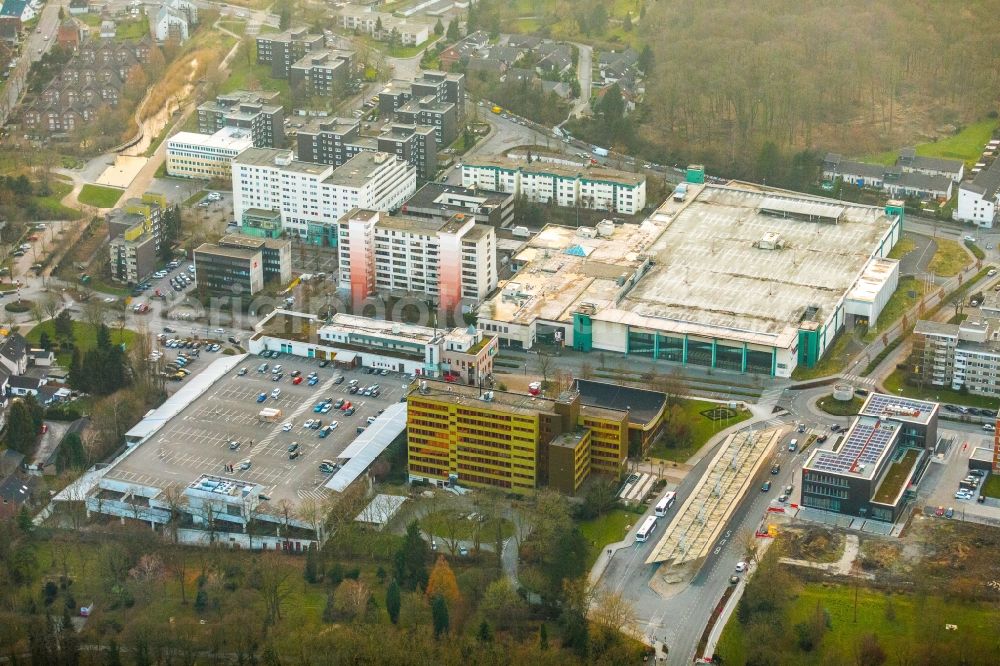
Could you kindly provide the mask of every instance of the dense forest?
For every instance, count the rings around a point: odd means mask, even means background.
[[[932,0],[901,0],[879,3],[855,0],[833,3],[816,0],[779,0],[766,4],[727,0],[707,4],[691,0],[651,3],[639,29],[654,49],[655,63],[648,79],[640,136],[683,156],[697,154],[715,164],[748,164],[766,142],[773,142],[784,152],[813,148],[862,155],[928,138],[995,111],[1000,80],[1000,17],[993,2],[943,3]]]

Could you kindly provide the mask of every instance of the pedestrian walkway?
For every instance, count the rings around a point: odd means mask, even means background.
[[[874,387],[876,384],[876,379],[873,377],[863,377],[851,374],[841,374],[842,379],[856,386],[869,387]]]

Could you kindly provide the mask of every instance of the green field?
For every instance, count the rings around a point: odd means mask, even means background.
[[[460,519],[452,521],[452,512],[448,510],[440,510],[429,514],[420,520],[422,530],[440,538],[452,538],[462,541],[469,541],[473,539],[475,526],[473,521],[466,519]],[[495,534],[496,525],[491,522],[480,524],[480,543],[491,543]],[[501,531],[505,540],[513,535],[513,525],[509,520],[501,519]]]
[[[928,157],[934,157],[963,160],[969,168],[977,162],[987,142],[992,139],[993,133],[1000,125],[1000,119],[986,119],[968,125],[955,135],[933,142],[919,144],[915,146],[918,155]],[[894,163],[898,155],[898,150],[872,155],[861,159],[868,162],[890,165]]]
[[[935,240],[937,248],[928,266],[929,271],[941,277],[952,277],[959,274],[965,267],[969,265],[972,261],[965,249],[956,241],[940,238]]]
[[[116,29],[116,39],[122,41],[131,41],[138,40],[149,34],[149,23],[144,19],[130,21],[124,21],[117,24]]]
[[[51,193],[46,196],[34,198],[34,202],[39,208],[42,219],[51,220],[70,220],[79,219],[82,215],[81,211],[62,205],[61,200],[71,192],[73,185],[67,182],[53,179],[50,183]]]
[[[628,527],[640,517],[636,514],[619,509],[614,509],[595,519],[580,522],[578,527],[588,543],[587,563],[588,569],[593,565],[602,550],[609,544],[619,542],[626,536]]]
[[[683,447],[668,447],[661,439],[649,451],[649,457],[680,462],[684,462],[697,452],[711,437],[721,430],[750,418],[750,412],[741,412],[735,417],[728,419],[713,420],[702,413],[721,407],[720,404],[701,400],[683,400],[681,405],[686,416],[690,420],[692,435],[690,445]]]
[[[89,350],[95,346],[97,330],[87,322],[73,321],[73,332],[75,344],[83,351]],[[42,332],[46,332],[54,345],[56,341],[55,329],[53,320],[48,320],[37,325],[25,335],[26,340],[33,345],[38,346]],[[134,330],[124,329],[120,330],[111,325],[110,330],[112,343],[125,343],[127,347],[131,345],[135,334]],[[61,352],[57,353],[57,362],[64,367],[68,367],[71,359],[71,351]]]
[[[113,208],[124,193],[121,189],[90,184],[82,186],[77,198],[80,203],[100,208]]]
[[[945,387],[926,386],[922,388],[905,383],[906,371],[898,369],[890,374],[882,383],[888,393],[894,393],[914,398],[947,402],[963,405],[996,409],[1000,406],[1000,399],[954,391]]]
[[[927,289],[927,284],[912,277],[904,277],[899,279],[898,286],[896,290],[890,298],[879,315],[876,327],[867,331],[863,337],[866,342],[870,342],[887,329],[920,301]],[[916,296],[909,296],[912,291]]]
[[[922,663],[918,661],[906,661],[901,655],[924,653],[938,645],[952,649],[962,645],[974,650],[995,645],[995,612],[992,605],[951,601],[940,597],[896,594],[891,596],[892,613],[887,611],[887,595],[879,591],[862,588],[857,591],[857,602],[855,606],[855,588],[846,584],[804,584],[791,602],[785,618],[778,618],[781,628],[771,632],[778,642],[768,644],[766,652],[782,657],[773,663],[806,665],[863,663],[854,658],[857,643],[862,635],[875,633],[886,654],[895,655],[883,663]],[[715,653],[729,666],[736,666],[747,663],[748,655],[745,631],[734,614],[724,629]],[[816,648],[805,653],[796,645],[793,627],[800,622],[806,622],[815,612],[817,604],[829,614],[829,627]],[[958,626],[954,631],[945,630],[945,623]]]
[[[915,241],[907,237],[902,237],[896,244],[887,256],[892,259],[900,259],[914,250],[916,246]]]
[[[1000,476],[990,474],[981,489],[981,494],[993,498],[1000,498]]]
[[[231,62],[231,73],[220,85],[220,92],[227,93],[236,90],[248,90],[257,89],[278,92],[283,99],[289,99],[291,95],[289,80],[271,78],[271,66],[267,64],[260,65],[253,63],[248,63],[244,54],[237,54]]]

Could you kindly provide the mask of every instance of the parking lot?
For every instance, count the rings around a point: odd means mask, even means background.
[[[953,444],[943,458],[933,463],[925,476],[923,489],[926,494],[923,504],[933,507],[952,507],[957,511],[970,508],[970,505],[976,505],[981,485],[973,490],[971,499],[957,499],[954,494],[959,490],[960,483],[969,473],[969,459],[975,447],[986,447],[992,450],[993,444],[992,436],[985,432],[979,433],[966,431],[942,429],[941,436],[952,440]],[[996,515],[996,510],[980,505],[974,511]]]
[[[319,471],[319,462],[325,459],[335,460],[358,434],[357,428],[367,426],[367,419],[405,395],[407,378],[396,373],[386,376],[370,375],[359,369],[343,371],[332,367],[320,368],[318,360],[283,355],[278,360],[250,356],[229,375],[218,381],[110,473],[109,477],[162,488],[173,483],[188,484],[204,473],[218,474],[261,484],[273,503],[285,500],[295,503],[307,498],[322,500],[328,492],[323,485],[330,476]],[[350,401],[357,411],[348,417],[340,410],[332,410],[327,414],[314,413],[315,404],[324,399]],[[351,379],[356,379],[361,386],[380,384],[380,395],[376,397],[348,394]],[[335,420],[340,424],[324,438],[319,437],[320,430],[304,428],[305,420],[319,418],[325,427]],[[299,370],[304,378],[311,372],[317,372],[318,384],[292,384],[292,370]],[[263,408],[279,408],[282,414],[272,422],[261,422],[259,414]],[[283,367],[283,378],[275,383],[271,370],[277,363]],[[299,458],[290,461],[288,449],[293,442],[299,445]],[[196,364],[196,371],[217,356],[212,355]],[[266,362],[270,367],[265,373],[258,373],[258,366]],[[290,432],[282,431],[285,422],[293,423]],[[337,375],[345,376],[343,384],[334,384]],[[267,396],[263,402],[256,402],[261,392]],[[280,395],[272,398],[272,390],[280,388]],[[240,443],[235,450],[230,448],[231,442]],[[246,375],[238,375],[243,366],[247,369]]]

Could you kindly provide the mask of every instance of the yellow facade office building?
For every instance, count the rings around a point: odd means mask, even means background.
[[[574,493],[592,472],[616,476],[621,473],[628,451],[628,411],[581,404],[579,392],[567,391],[553,399],[499,391],[484,391],[476,387],[429,380],[420,383],[408,396],[407,420],[409,475],[411,480],[424,480],[439,485],[452,481],[471,487],[494,487],[513,492],[523,493],[548,485],[568,494]]]

